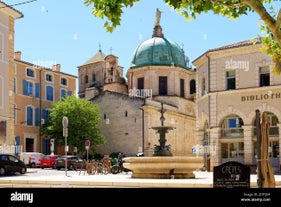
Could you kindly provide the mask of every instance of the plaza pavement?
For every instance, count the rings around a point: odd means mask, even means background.
[[[213,188],[213,172],[197,171],[194,172],[196,178],[186,179],[153,179],[135,178],[131,178],[131,173],[125,174],[107,174],[91,175],[86,173],[77,171],[67,171],[67,173],[63,175],[37,176],[23,176],[25,175],[18,176],[0,177],[0,188],[102,188],[162,188]],[[257,174],[250,174],[250,188],[257,188]],[[275,175],[276,188],[281,188],[281,174]],[[36,172],[36,169],[28,169],[27,173]]]

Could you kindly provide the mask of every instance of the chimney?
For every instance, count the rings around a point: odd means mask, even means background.
[[[21,60],[21,51],[16,51],[14,54],[14,59],[19,60]]]
[[[52,66],[52,70],[55,71],[61,72],[60,71],[61,65],[60,64],[56,64]]]

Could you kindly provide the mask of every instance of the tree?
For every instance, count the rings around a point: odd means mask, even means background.
[[[65,115],[68,119],[68,132],[67,143],[68,145],[77,147],[79,153],[85,151],[85,140],[89,139],[91,144],[90,149],[94,151],[94,147],[98,145],[105,144],[106,142],[98,126],[100,120],[99,109],[99,104],[94,104],[90,101],[85,99],[78,98],[74,96],[66,96],[64,99],[58,102],[54,102],[49,114],[48,118],[45,123],[42,127],[42,131],[41,133],[57,140],[58,144],[64,145],[63,129],[62,120]]]
[[[184,16],[187,20],[196,19],[196,15],[211,11],[215,14],[219,14],[229,18],[237,19],[242,15],[246,15],[251,12],[256,12],[260,17],[263,23],[260,28],[265,34],[263,41],[264,46],[261,50],[271,56],[275,64],[271,71],[275,74],[281,74],[281,12],[280,8],[278,12],[274,11],[274,6],[270,4],[277,1],[275,0],[191,0],[187,1],[171,0],[164,0],[168,6],[173,8],[180,14]],[[104,26],[108,32],[112,32],[121,23],[121,16],[125,7],[133,7],[134,4],[141,0],[84,0],[84,4],[87,6],[92,6],[92,14],[97,17],[104,19],[107,18],[104,24]]]

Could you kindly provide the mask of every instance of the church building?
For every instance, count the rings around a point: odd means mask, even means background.
[[[177,43],[164,37],[160,23],[160,15],[158,10],[152,36],[138,45],[132,57],[131,65],[126,74],[127,82],[122,77],[122,67],[118,65],[118,58],[113,55],[105,55],[100,51],[89,61],[79,67],[79,97],[92,100],[95,103],[99,104],[102,121],[100,127],[107,141],[107,145],[97,147],[96,152],[103,154],[109,154],[113,152],[122,152],[127,156],[133,156],[142,151],[146,157],[153,154],[154,146],[159,144],[159,136],[153,128],[161,125],[160,116],[161,102],[165,111],[164,116],[165,120],[164,125],[173,127],[166,135],[166,145],[171,147],[171,151],[173,155],[192,155],[192,147],[196,145],[195,134],[195,102],[194,102],[196,83],[195,84],[196,75],[195,70],[188,67],[187,58],[183,50]],[[113,61],[109,62],[109,56]]]

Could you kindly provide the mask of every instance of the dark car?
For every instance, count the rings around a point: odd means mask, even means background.
[[[55,168],[55,163],[56,159],[60,156],[59,155],[49,154],[51,155],[46,155],[41,158],[40,161],[40,168],[44,169],[45,168]]]
[[[83,159],[81,157],[74,155],[69,155],[65,156],[66,155],[62,156],[61,156],[56,159],[55,166],[56,169],[59,170],[62,168],[65,168],[65,161],[67,158],[67,169],[70,170],[74,170],[81,169],[83,166]]]
[[[27,172],[27,167],[24,162],[19,159],[15,156],[10,154],[0,154],[0,176],[17,173],[24,174]]]

